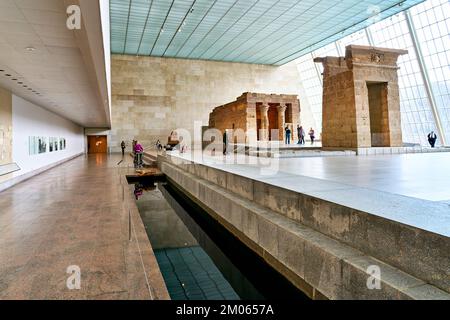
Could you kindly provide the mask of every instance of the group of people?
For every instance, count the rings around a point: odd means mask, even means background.
[[[155,144],[155,146],[158,151],[167,150],[167,151],[178,150],[182,153],[185,153],[187,150],[187,146],[183,142],[183,137],[178,137],[176,131],[172,131],[172,132],[168,139],[168,144],[164,147],[159,138]],[[134,155],[134,161],[135,167],[139,168],[143,167],[143,160],[142,160],[144,152],[144,148],[137,140],[133,140],[132,144],[132,148]],[[122,141],[120,145],[122,152],[122,156],[124,156],[127,145],[125,141]]]
[[[134,164],[136,168],[141,168],[143,167],[143,163],[142,156],[143,158],[144,149],[142,145],[136,140],[132,140],[132,149],[134,153]],[[122,156],[124,156],[127,145],[123,140],[120,145],[121,147],[122,152]]]
[[[298,143],[296,144],[304,145],[305,143],[305,132],[302,126],[298,125],[297,126],[297,131]],[[289,145],[290,143],[291,145],[291,140],[292,132],[289,126],[285,126],[285,144]],[[310,138],[311,142],[311,144],[314,144],[315,138],[315,132],[313,128],[310,128],[308,134]]]
[[[136,167],[142,167],[143,165],[142,157],[144,152],[144,148],[137,140],[133,140],[133,151],[135,155],[135,159],[134,162]],[[303,145],[305,144],[305,132],[302,126],[297,125],[298,144]],[[430,146],[434,148],[437,140],[437,136],[433,130],[427,136]],[[285,142],[287,145],[291,144],[291,139],[292,133],[290,127],[286,125],[285,130]],[[223,141],[224,147],[223,154],[226,155],[228,151],[228,138],[226,130],[223,135]],[[313,128],[311,128],[308,133],[312,144],[314,144],[315,138],[315,132]],[[122,156],[126,155],[125,154],[126,145],[125,141],[121,141]],[[159,139],[156,144],[156,149],[161,150],[164,148]],[[174,142],[173,138],[175,134],[172,132],[169,138],[169,145]],[[177,142],[178,146],[181,144],[182,138],[180,137]],[[184,145],[183,148],[180,148],[180,152],[184,152]],[[173,148],[176,149],[176,147]]]

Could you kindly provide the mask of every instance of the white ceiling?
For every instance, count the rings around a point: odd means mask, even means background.
[[[13,93],[39,105],[84,127],[110,127],[109,105],[107,92],[101,24],[98,2],[94,0],[81,0],[83,22],[81,31],[71,31],[66,26],[67,15],[66,10],[68,4],[79,3],[78,1],[52,0],[0,0],[0,71],[0,86],[10,89]],[[35,47],[35,52],[27,52],[26,47]]]

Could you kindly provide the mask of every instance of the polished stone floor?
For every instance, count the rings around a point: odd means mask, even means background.
[[[280,159],[280,171],[300,175],[366,188],[432,201],[443,201],[450,200],[450,152],[445,153],[406,154],[396,155],[385,155],[350,157],[319,158],[309,159]]]
[[[226,167],[229,171],[240,172],[251,172],[250,167],[269,168],[266,176],[262,175],[261,178],[283,178],[295,185],[295,176],[308,177],[341,184],[350,187],[364,188],[431,201],[450,201],[450,152],[441,152],[439,153],[421,153],[386,155],[358,156],[316,157],[267,159],[243,156],[229,155],[225,158],[220,155],[213,157],[203,154],[201,157],[204,161]],[[192,154],[188,153],[181,156],[188,159],[192,159]],[[307,184],[303,187],[308,188]]]
[[[96,155],[79,157],[0,193],[0,299],[163,299],[168,297],[164,291],[165,287],[154,257],[142,256],[142,250],[151,255],[152,251],[136,241],[129,241],[128,213],[124,209],[122,191],[117,165],[121,156]],[[70,275],[67,271],[68,266],[79,266],[81,273],[81,290],[69,290],[66,283]]]

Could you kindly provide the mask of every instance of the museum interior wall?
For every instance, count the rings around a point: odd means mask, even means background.
[[[291,63],[280,67],[263,65],[151,57],[140,57],[125,55],[112,55],[112,120],[111,141],[112,151],[118,152],[121,140],[130,141],[135,138],[140,140],[144,146],[150,146],[160,139],[164,144],[172,130],[179,128],[186,128],[193,136],[194,126],[194,121],[201,121],[201,125],[207,126],[209,122],[209,115],[215,107],[234,101],[245,92],[250,92],[282,94],[299,94],[301,82],[296,65]],[[301,122],[306,127],[316,127],[312,114],[307,107],[302,106]]]
[[[40,168],[76,155],[84,152],[84,135],[83,128],[70,121],[63,118],[19,97],[13,95],[13,159],[22,169],[14,175],[21,175]],[[47,152],[42,154],[30,155],[29,144],[29,137],[33,136],[49,138],[65,138],[66,142],[66,149],[50,152],[47,146]]]
[[[12,125],[12,96],[10,92],[4,89],[0,88],[0,165],[2,165],[10,163],[12,159],[12,131],[11,133]]]
[[[0,164],[16,163],[20,168],[20,170],[6,175],[0,176],[0,189],[4,188],[15,180],[19,179],[57,163],[71,158],[84,152],[84,135],[83,128],[61,117],[19,97],[6,90],[0,88],[0,93],[1,127],[10,126],[10,132],[2,135],[2,150],[4,155]],[[53,143],[51,148],[50,146],[51,141]]]

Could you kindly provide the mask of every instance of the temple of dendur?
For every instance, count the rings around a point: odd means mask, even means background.
[[[300,104],[297,95],[250,93],[243,93],[236,101],[215,108],[210,115],[209,127],[219,129],[220,131],[241,129],[247,132],[246,143],[254,146],[258,141],[284,141],[285,127],[289,125],[294,137],[298,136],[295,129],[300,122]]]

